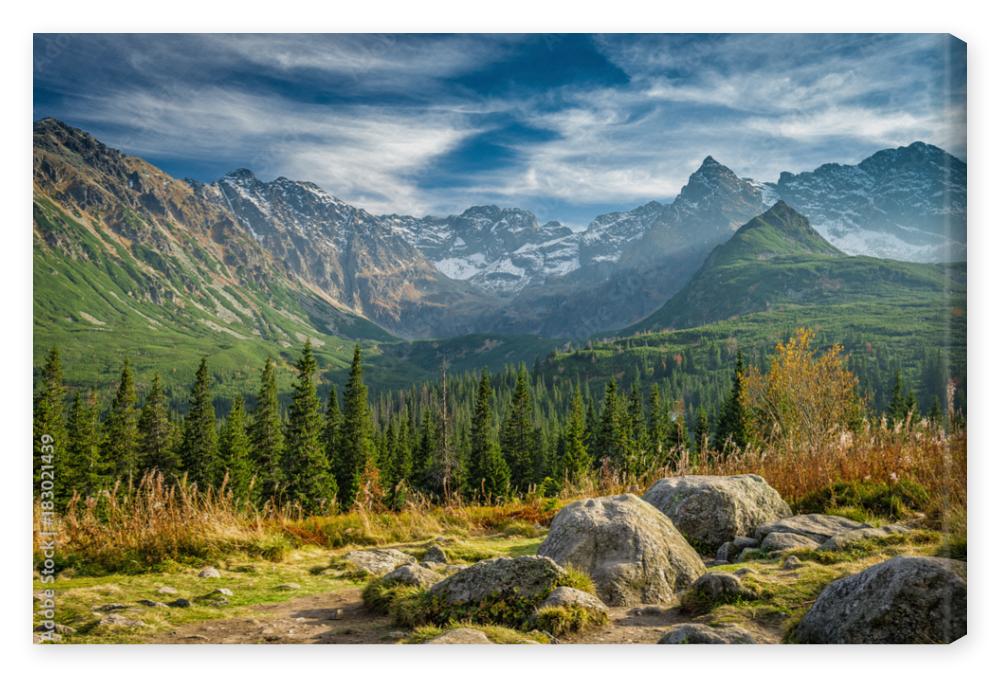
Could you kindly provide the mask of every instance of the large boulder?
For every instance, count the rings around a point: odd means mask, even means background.
[[[383,577],[383,582],[389,584],[395,584],[423,588],[428,588],[441,580],[441,575],[434,571],[417,564],[407,564],[398,567]]]
[[[688,623],[676,625],[661,637],[658,644],[757,644],[753,634],[744,629],[737,626],[722,626],[714,627],[703,624]]]
[[[524,556],[522,557],[489,559],[476,563],[433,585],[428,591],[430,595],[442,608],[475,607],[503,600],[513,600],[531,604],[532,608],[545,599],[565,576],[565,571],[550,558],[543,556]]]
[[[349,566],[376,576],[384,575],[403,565],[414,564],[418,561],[413,556],[391,548],[357,550],[349,552],[343,556],[342,561]]]
[[[931,557],[897,557],[871,567],[857,574],[834,581],[826,587],[793,632],[793,639],[803,643],[875,644],[951,643],[966,634],[967,598],[966,567],[963,562]]]
[[[670,521],[651,505],[631,494],[576,501],[563,508],[554,518],[548,535],[538,550],[539,554],[553,559],[563,566],[573,565],[587,572],[594,581],[599,596],[608,604],[618,606],[668,602],[705,572],[705,567],[700,557]]]
[[[867,524],[862,523],[838,516],[819,514],[801,514],[766,523],[756,528],[755,536],[758,540],[762,540],[772,533],[784,533],[793,534],[809,538],[820,544],[832,537],[855,530],[869,528]]]
[[[682,476],[662,479],[653,484],[645,494],[644,499],[666,515],[695,548],[708,554],[718,549],[720,545],[737,537],[751,535],[756,527],[767,522],[789,516],[792,512],[779,494],[760,476],[753,474],[734,476]]]

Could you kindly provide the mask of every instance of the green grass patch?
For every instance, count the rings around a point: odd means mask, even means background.
[[[595,611],[581,606],[564,606],[562,607],[546,607],[537,611],[534,622],[536,629],[546,632],[556,637],[584,631],[607,624],[609,620],[607,613]]]
[[[414,629],[411,635],[403,641],[409,644],[424,644],[453,629],[464,628],[483,632],[492,643],[499,644],[526,644],[539,643],[546,644],[551,641],[548,635],[538,631],[519,631],[505,626],[463,623],[455,623],[447,626],[427,625],[419,626]]]
[[[897,520],[918,511],[923,511],[930,503],[930,495],[924,487],[910,479],[901,479],[894,483],[870,482],[838,482],[804,497],[796,503],[796,510],[802,513],[825,513],[839,515],[856,520],[864,521],[872,517],[880,517]]]

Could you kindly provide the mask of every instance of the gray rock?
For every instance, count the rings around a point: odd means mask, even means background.
[[[608,608],[598,597],[578,589],[569,587],[556,587],[539,606],[538,609],[569,607],[581,607],[590,611],[607,616]]]
[[[546,597],[564,574],[563,569],[549,558],[541,556],[525,556],[510,558],[500,558],[481,561],[433,585],[428,592],[433,596],[451,606],[477,604],[506,595],[540,601]]]
[[[74,635],[77,631],[74,627],[63,624],[55,623],[47,625],[43,623],[34,626],[33,632],[46,632],[50,630],[57,635]]]
[[[756,640],[752,634],[744,629],[737,626],[726,626],[714,627],[703,624],[690,623],[676,625],[661,637],[658,644],[756,644]]]
[[[732,573],[738,577],[752,576],[756,576],[756,573],[750,568],[745,567],[736,570]]]
[[[889,536],[909,533],[910,529],[897,525],[888,525],[876,528],[864,528],[853,530],[835,535],[827,539],[818,549],[825,551],[839,551],[863,540],[884,538]]]
[[[834,581],[826,587],[795,629],[793,635],[796,641],[804,643],[870,644],[950,643],[965,635],[967,626],[967,587],[965,563],[941,558],[900,556],[878,564],[856,574]]]
[[[427,644],[493,644],[482,631],[466,628],[454,628],[428,641]]]
[[[120,603],[111,603],[103,605],[94,608],[93,610],[96,612],[107,613],[117,612],[128,608],[128,605]]]
[[[145,622],[138,619],[134,619],[118,614],[108,614],[100,619],[99,626],[103,627],[118,628],[134,628],[146,626]]]
[[[167,603],[167,606],[177,608],[187,608],[191,606],[190,600],[183,598],[179,598]]]
[[[359,569],[380,577],[404,564],[413,564],[417,562],[415,557],[393,548],[379,549],[355,550],[344,555],[343,561]]]
[[[819,543],[825,542],[828,538],[857,529],[870,528],[867,524],[857,522],[843,517],[819,514],[803,514],[785,518],[758,526],[755,533],[758,540],[762,540],[771,533],[791,533],[810,538]]]
[[[737,558],[737,562],[742,563],[755,559],[758,554],[762,552],[761,548],[755,547],[751,547],[741,550],[741,551]]]
[[[662,479],[653,484],[645,494],[644,499],[670,518],[676,527],[696,547],[708,553],[736,537],[750,535],[756,527],[767,522],[789,516],[791,511],[778,493],[760,476],[753,474],[734,476],[684,476]]]
[[[697,579],[694,583],[686,592],[681,604],[690,610],[696,610],[739,600],[750,600],[758,598],[758,592],[744,585],[740,578],[734,574],[719,572],[709,572]]]
[[[165,603],[157,601],[146,599],[138,599],[138,604],[145,606],[154,608],[157,607],[161,608],[168,607]]]
[[[207,566],[202,569],[198,574],[199,577],[204,578],[221,578],[221,572],[216,568],[211,566]]]
[[[640,604],[668,603],[706,570],[701,558],[669,520],[651,505],[635,496],[629,494],[577,501],[566,506],[554,518],[548,535],[537,552],[551,558],[560,564],[576,566],[590,575],[602,600],[613,606],[630,606]]]
[[[440,546],[432,545],[426,550],[421,561],[426,562],[444,564],[450,563],[448,557],[445,551]]]
[[[441,580],[441,575],[434,571],[417,564],[408,564],[399,567],[384,576],[382,581],[391,583],[417,587],[422,588],[428,588]]]
[[[759,544],[756,538],[744,536],[738,536],[731,541],[723,543],[718,549],[716,553],[716,560],[725,563],[730,563],[736,560],[742,550],[748,548],[756,547]]]
[[[783,561],[782,568],[785,570],[792,570],[800,568],[804,565],[796,556],[790,555]]]
[[[283,591],[289,591],[301,589],[301,585],[299,583],[289,582],[291,583],[286,583],[276,586],[276,590]]]
[[[176,589],[170,586],[161,586],[155,591],[159,594],[168,595],[175,595],[179,592]]]
[[[813,549],[817,547],[819,543],[812,538],[795,533],[779,532],[772,532],[763,538],[760,544],[760,549],[768,553],[776,552],[791,549]]]

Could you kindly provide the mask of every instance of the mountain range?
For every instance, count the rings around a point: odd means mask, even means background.
[[[176,179],[144,161],[108,147],[89,134],[50,118],[34,124],[35,345],[72,335],[95,346],[144,336],[144,353],[182,359],[182,350],[212,350],[224,343],[232,359],[257,360],[267,350],[293,348],[308,339],[340,361],[352,340],[365,340],[397,364],[409,365],[440,343],[398,344],[398,339],[454,339],[449,353],[472,360],[486,350],[502,363],[557,345],[539,338],[580,339],[599,333],[685,327],[793,302],[824,301],[867,293],[844,269],[888,274],[886,283],[913,285],[909,276],[935,281],[942,268],[886,261],[884,256],[929,262],[961,262],[965,253],[965,163],[924,142],[876,153],[856,166],[828,164],[804,174],[783,173],[775,184],[740,177],[709,155],[671,202],[650,201],[634,209],[598,216],[582,231],[554,221],[542,224],[531,211],[478,205],[452,217],[375,215],[342,201],[312,183],[281,178],[266,182],[242,168],[210,183]]]

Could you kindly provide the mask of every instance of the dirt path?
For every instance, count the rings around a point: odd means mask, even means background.
[[[153,636],[148,642],[161,643],[210,643],[219,644],[260,643],[293,644],[311,643],[322,644],[374,644],[396,642],[402,635],[388,618],[371,612],[363,606],[360,589],[348,589],[332,593],[302,597],[284,603],[259,606],[253,616],[189,624],[160,635]]]
[[[383,644],[398,642],[407,632],[394,625],[388,617],[367,610],[362,603],[360,589],[348,589],[337,592],[303,597],[287,602],[258,607],[255,616],[193,623],[153,637],[149,642],[162,643],[187,643],[241,644],[252,643],[299,644]],[[562,638],[560,642],[573,643],[654,644],[671,626],[691,620],[675,607],[648,606],[635,608],[611,608],[611,622],[604,627],[582,634]],[[761,642],[772,642],[774,637],[762,633],[757,636]]]

